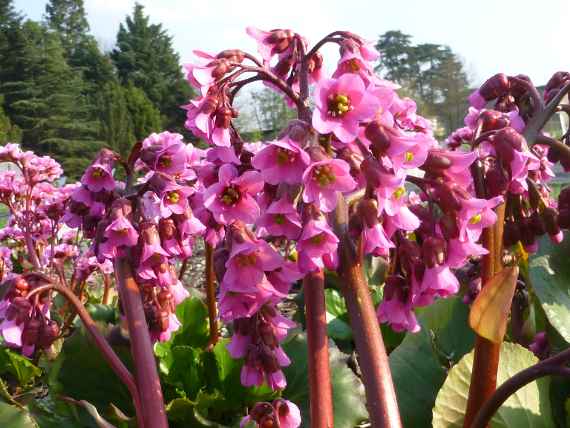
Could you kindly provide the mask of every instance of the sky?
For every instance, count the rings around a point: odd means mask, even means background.
[[[143,5],[152,22],[161,23],[173,37],[173,43],[183,63],[191,62],[194,48],[214,53],[224,49],[237,48],[255,52],[255,44],[245,33],[245,26],[252,25],[262,29],[289,28],[315,42],[333,30],[349,30],[369,40],[376,40],[380,34],[390,30],[400,30],[413,36],[414,43],[433,43],[449,45],[462,59],[473,83],[478,84],[497,72],[512,74],[526,73],[538,85],[545,84],[554,71],[570,70],[570,57],[567,46],[570,35],[570,0],[424,0],[282,0],[137,0]],[[84,0],[92,33],[106,50],[111,50],[120,24],[132,10],[136,0]],[[15,0],[15,6],[32,19],[41,20],[45,9],[46,0]],[[335,51],[326,51],[325,56],[333,55]]]

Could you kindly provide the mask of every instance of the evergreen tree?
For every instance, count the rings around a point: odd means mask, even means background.
[[[117,37],[117,44],[111,55],[118,72],[120,80],[125,85],[131,82],[137,87],[142,89],[146,95],[159,110],[163,117],[163,125],[168,128],[180,129],[184,121],[184,113],[180,106],[188,101],[191,91],[183,77],[178,55],[172,47],[172,39],[163,28],[161,24],[151,24],[148,16],[144,14],[144,9],[142,5],[136,4],[132,16],[128,16],[125,23],[121,24]]]
[[[126,104],[129,111],[130,119],[130,124],[135,140],[140,141],[153,132],[160,131],[162,127],[160,111],[153,105],[142,89],[138,88],[129,82],[124,89],[125,93]]]
[[[27,21],[11,42],[11,73],[0,88],[5,97],[5,109],[12,122],[22,129],[24,146],[41,154],[49,154],[62,163],[68,176],[75,177],[80,175],[104,143],[96,138],[100,132],[98,123],[92,120],[87,98],[84,94],[84,83],[81,78],[66,62],[59,37],[36,22]]]
[[[119,153],[124,157],[128,155],[134,143],[143,139],[153,132],[160,131],[161,127],[161,119],[160,114],[141,89],[129,83],[125,88],[117,83],[110,83],[105,86],[99,97],[103,138],[111,148]]]
[[[19,143],[21,140],[21,130],[15,125],[13,125],[8,117],[0,105],[0,144],[13,143]]]
[[[395,81],[403,87],[403,95],[410,96],[417,101],[420,113],[426,116],[436,116],[444,127],[447,133],[461,125],[463,112],[466,106],[466,98],[469,92],[467,75],[460,60],[452,50],[447,46],[429,43],[414,45],[411,41],[411,36],[398,31],[388,31],[381,36],[376,46],[380,50],[381,54],[377,70],[383,77]]]

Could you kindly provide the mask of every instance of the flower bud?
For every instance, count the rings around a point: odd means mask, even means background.
[[[546,232],[551,236],[557,236],[560,232],[560,228],[558,220],[558,212],[555,208],[551,207],[546,207],[542,212],[542,218]]]
[[[457,239],[460,233],[458,224],[455,216],[447,214],[443,214],[439,221],[440,228],[443,235],[446,240]]]
[[[375,157],[379,157],[386,152],[386,150],[390,147],[391,135],[394,132],[382,125],[380,121],[375,120],[371,122],[366,126],[365,131],[365,135],[367,139],[371,141],[371,150]]]
[[[22,344],[26,346],[31,346],[36,344],[39,337],[40,329],[42,326],[42,322],[36,318],[32,318],[25,324],[24,329],[22,333]]]
[[[485,110],[480,114],[479,118],[482,127],[481,130],[483,132],[500,129],[510,125],[510,121],[503,113],[493,110]]]
[[[374,227],[379,222],[378,215],[378,204],[376,200],[368,198],[361,200],[358,204],[357,210],[357,214],[368,228]]]
[[[435,237],[429,237],[425,239],[422,245],[422,257],[425,264],[430,268],[444,263],[446,258],[445,251],[445,241],[439,238]]]
[[[487,80],[483,84],[479,89],[479,93],[485,101],[490,101],[501,96],[505,94],[509,91],[510,87],[510,83],[508,77],[502,73],[498,73]]]
[[[503,239],[505,247],[510,247],[518,243],[521,239],[521,233],[519,227],[517,223],[513,221],[506,221],[504,226],[504,230]]]
[[[52,345],[52,343],[59,337],[60,331],[59,326],[56,321],[52,320],[46,320],[47,322],[41,326],[37,343],[38,346],[45,349]]]
[[[224,50],[217,54],[215,58],[221,59],[225,59],[231,62],[235,62],[240,63],[244,60],[244,52],[238,49],[227,49],[229,50]]]

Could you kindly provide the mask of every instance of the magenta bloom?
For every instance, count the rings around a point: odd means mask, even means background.
[[[303,182],[305,186],[303,195],[303,199],[305,203],[313,202],[318,205],[322,211],[329,212],[335,209],[337,202],[337,192],[348,192],[353,190],[357,184],[350,174],[350,167],[346,162],[340,159],[330,159],[313,163],[303,174]]]
[[[193,192],[192,188],[185,186],[181,186],[174,183],[169,183],[165,188],[162,194],[160,209],[161,215],[163,218],[167,218],[174,214],[183,214],[189,207],[188,198]]]
[[[158,134],[153,133],[143,141],[140,158],[150,169],[170,175],[179,175],[185,172],[185,168],[187,159],[187,154],[186,147],[182,139],[182,135],[166,131]]]
[[[437,265],[431,268],[426,268],[420,288],[419,292],[414,300],[414,305],[419,306],[424,306],[431,305],[436,297],[447,297],[453,294],[456,294],[459,289],[459,282],[455,276],[447,265]]]
[[[413,289],[414,287],[409,285],[403,277],[397,276],[392,276],[387,278],[384,288],[384,295],[383,300],[379,306],[377,312],[379,322],[388,322],[395,331],[403,331],[418,332],[420,328],[413,310],[413,305],[412,301],[414,296]]]
[[[498,217],[492,209],[503,202],[503,198],[499,196],[488,200],[473,198],[462,200],[462,207],[458,215],[459,219],[460,235],[460,239],[475,242],[479,239],[483,229],[495,223]]]
[[[263,227],[271,236],[284,236],[290,239],[296,239],[298,238],[302,228],[300,220],[300,217],[292,203],[288,199],[286,195],[279,200],[271,204],[257,222],[257,227]]]
[[[299,267],[302,272],[309,272],[324,267],[324,258],[336,253],[339,240],[324,220],[311,220],[304,226],[302,234],[297,245],[297,250],[299,254]]]
[[[394,245],[387,236],[381,223],[377,223],[374,227],[367,227],[363,229],[364,251],[365,254],[372,254],[376,256],[388,256],[390,248],[394,248]]]
[[[110,191],[115,190],[115,182],[110,169],[108,166],[98,163],[92,163],[87,169],[81,179],[81,181],[91,192],[99,192],[103,190]]]
[[[277,185],[283,182],[290,184],[297,184],[301,182],[301,177],[306,168],[310,163],[310,156],[294,142],[285,140],[279,140],[271,142],[257,153],[252,161],[252,165],[262,173],[263,180],[271,184]]]
[[[245,242],[242,244],[234,244],[229,259],[226,263],[226,271],[223,281],[229,290],[243,292],[257,292],[257,286],[264,278],[264,272],[274,270],[280,268],[283,263],[283,258],[268,244],[265,241],[261,240],[257,242]]]
[[[127,218],[120,216],[109,225],[105,230],[104,235],[107,240],[99,245],[100,252],[104,257],[109,258],[115,257],[117,255],[116,250],[121,247],[131,247],[137,244],[139,235]]]
[[[204,204],[212,213],[217,222],[224,224],[229,224],[236,220],[240,220],[246,223],[253,223],[259,216],[259,207],[254,197],[263,189],[263,181],[259,173],[254,171],[247,171],[243,175],[239,176],[236,168],[230,164],[226,164],[221,167],[218,174],[219,182],[208,187],[204,193]]]
[[[343,74],[337,79],[322,79],[317,86],[315,92],[316,108],[313,114],[312,123],[314,128],[321,134],[333,133],[339,140],[348,144],[357,138],[359,129],[359,122],[370,119],[374,116],[380,105],[380,101],[365,86],[364,81],[356,74]]]

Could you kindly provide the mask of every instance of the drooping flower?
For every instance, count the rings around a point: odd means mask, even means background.
[[[272,141],[258,152],[252,160],[252,165],[261,172],[264,181],[276,185],[282,182],[290,184],[297,184],[301,182],[301,176],[310,162],[310,158],[308,154],[295,143],[287,139]]]

